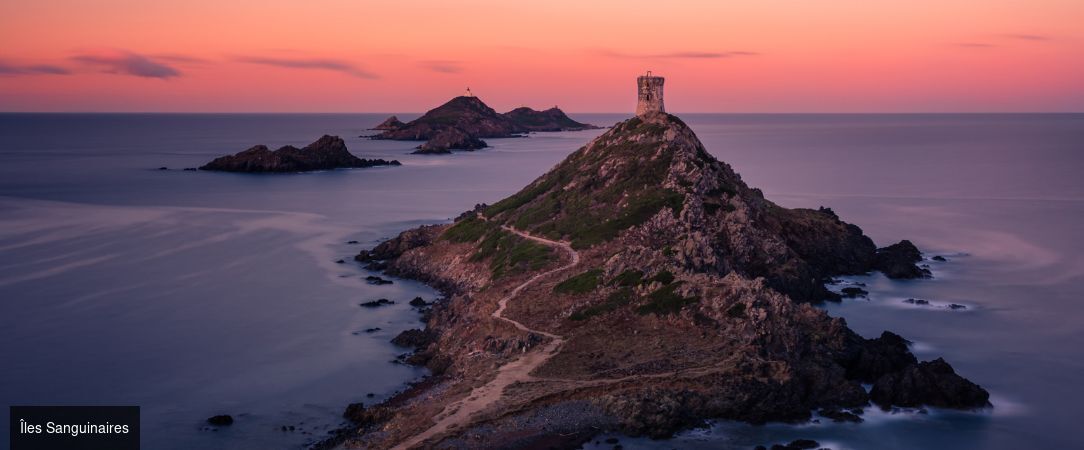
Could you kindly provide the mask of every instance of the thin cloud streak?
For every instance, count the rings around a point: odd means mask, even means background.
[[[72,72],[68,69],[57,65],[45,64],[19,65],[0,60],[0,75],[67,75]]]
[[[1049,41],[1053,39],[1049,36],[1034,34],[1011,34],[1002,34],[998,36],[1006,39],[1022,40],[1029,41]]]
[[[745,51],[702,52],[698,51],[684,51],[663,53],[647,54],[635,54],[625,53],[608,50],[604,50],[597,52],[601,55],[616,58],[660,59],[720,59],[749,56],[757,56],[761,54],[757,52]]]
[[[366,79],[379,79],[378,75],[345,61],[333,59],[308,59],[286,58],[241,56],[233,58],[236,61],[245,63],[265,65],[284,68],[299,69],[328,70],[343,73],[354,77]]]
[[[146,56],[127,51],[115,50],[89,52],[73,56],[69,59],[83,64],[97,67],[108,73],[120,74],[148,78],[166,79],[180,76],[181,72],[175,68]]]
[[[452,74],[459,73],[463,71],[460,61],[436,60],[432,60],[430,61],[424,61],[420,63],[421,66],[434,72]]]

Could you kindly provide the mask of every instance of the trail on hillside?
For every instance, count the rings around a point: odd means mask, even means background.
[[[570,256],[570,261],[562,266],[536,275],[525,281],[499,300],[497,309],[492,313],[492,318],[509,323],[521,331],[548,337],[550,341],[540,348],[533,349],[517,359],[498,368],[498,372],[494,379],[482,386],[473,389],[469,395],[448,405],[436,416],[434,425],[428,429],[395,446],[394,450],[406,450],[448,430],[457,428],[469,422],[471,416],[496,402],[502,395],[505,388],[513,383],[530,381],[534,379],[530,374],[535,368],[540,366],[556,354],[558,349],[564,342],[564,338],[558,335],[539,330],[531,329],[522,323],[503,315],[509,302],[526,288],[540,279],[577,266],[580,261],[579,255],[569,243],[533,236],[506,226],[500,228],[524,238],[566,251]]]

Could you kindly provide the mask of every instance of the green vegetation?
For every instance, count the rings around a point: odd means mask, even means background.
[[[631,288],[626,287],[611,294],[604,301],[599,304],[585,307],[572,313],[570,319],[576,321],[583,321],[595,316],[607,313],[615,310],[624,305],[628,304],[634,296],[634,294]]]
[[[683,193],[659,187],[667,177],[673,154],[660,137],[669,127],[664,124],[646,124],[637,117],[620,124],[610,133],[612,145],[594,148],[591,152],[580,149],[544,176],[519,192],[496,203],[485,210],[486,215],[523,230],[551,238],[570,240],[574,248],[580,249],[613,239],[623,230],[643,223],[667,206],[676,214],[680,213],[685,197]],[[613,166],[605,178],[583,175],[598,173],[603,164]],[[632,140],[631,136],[645,134],[657,138]]]
[[[553,252],[550,247],[520,237],[500,229],[493,229],[485,237],[478,246],[478,251],[471,257],[471,261],[480,261],[491,258],[490,267],[493,278],[497,279],[510,274],[519,273],[526,270],[538,270],[546,266],[553,258]]]
[[[583,294],[595,290],[601,281],[602,269],[592,269],[572,277],[556,285],[553,289],[554,292],[564,294]]]
[[[743,303],[736,303],[726,310],[726,315],[731,318],[744,318],[745,316],[746,305]]]
[[[556,181],[550,178],[545,178],[534,184],[528,186],[522,190],[486,208],[485,213],[488,217],[492,217],[506,211],[517,209],[549,190],[553,187]]]
[[[673,314],[678,312],[687,305],[698,303],[700,299],[697,297],[684,297],[674,291],[682,284],[680,282],[667,285],[649,294],[648,299],[649,301],[637,308],[637,312],[642,315],[650,314],[663,315]]]
[[[475,217],[461,220],[450,227],[443,233],[442,238],[457,243],[471,243],[478,242],[477,250],[469,259],[475,263],[490,259],[490,267],[494,279],[507,275],[524,271],[541,269],[553,259],[553,250],[547,246],[520,237],[500,229],[497,225]]]
[[[453,242],[462,243],[475,242],[496,227],[477,217],[471,217],[459,221],[445,231],[443,237]]]
[[[611,285],[626,287],[631,287],[640,285],[643,281],[643,272],[638,270],[631,270],[631,269],[623,272],[610,281]]]

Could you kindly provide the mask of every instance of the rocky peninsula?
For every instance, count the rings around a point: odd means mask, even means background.
[[[555,107],[545,111],[538,111],[524,107],[502,114],[498,113],[475,96],[459,96],[427,112],[422,117],[404,124],[393,115],[375,128],[384,132],[370,137],[376,139],[427,141],[413,153],[420,154],[438,154],[449,153],[453,150],[476,150],[489,146],[481,139],[488,138],[503,138],[521,136],[525,133],[537,131],[570,131],[599,128],[594,126],[577,122],[568,117],[564,112]]]
[[[380,405],[353,404],[344,415],[355,423],[334,441],[349,448],[575,448],[600,432],[613,431],[661,438],[713,418],[753,422],[810,420],[813,412],[848,420],[871,403],[883,408],[920,406],[967,409],[988,407],[988,392],[957,374],[945,360],[918,362],[904,338],[887,331],[875,339],[865,339],[811,303],[833,298],[823,285],[834,276],[891,268],[889,275],[922,276],[907,241],[879,250],[858,226],[844,222],[830,209],[786,209],[766,199],[760,190],[747,186],[732,168],[709,154],[689,127],[676,117],[657,110],[622,122],[578,150],[516,194],[489,206],[480,205],[451,224],[419,226],[358,255],[356,259],[394,275],[421,280],[443,290],[446,298],[426,313],[427,329],[408,332],[416,352],[406,361],[429,368],[432,375]]]
[[[340,137],[325,135],[316,141],[301,149],[291,146],[284,146],[271,152],[265,145],[258,145],[236,154],[217,158],[199,168],[200,170],[238,172],[264,172],[279,173],[327,170],[342,168],[364,168],[384,165],[397,166],[401,163],[396,160],[387,161],[382,159],[364,159],[356,157],[347,150],[345,143]]]

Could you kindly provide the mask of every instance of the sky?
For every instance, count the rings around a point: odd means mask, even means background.
[[[522,106],[545,108],[556,105],[569,112],[623,112],[635,109],[635,77],[647,70],[666,77],[666,107],[676,112],[1084,112],[1084,0],[760,0],[668,1],[550,0],[545,2],[414,0],[382,1],[344,0],[3,0],[0,4],[0,111],[145,112],[422,112],[464,92],[467,87],[499,112]]]

